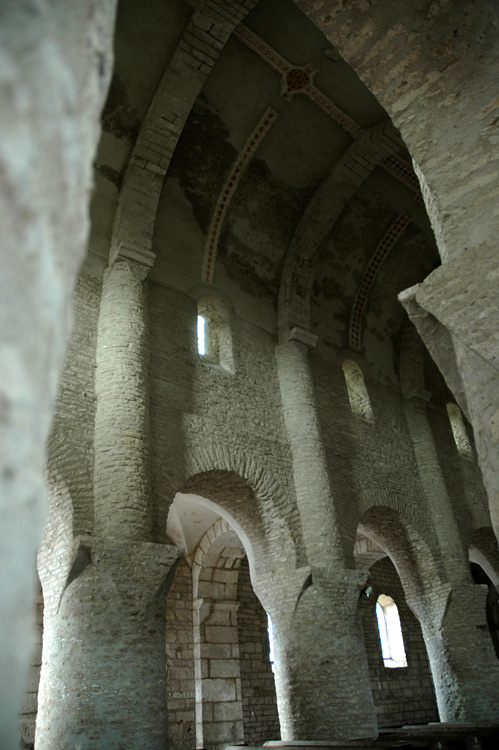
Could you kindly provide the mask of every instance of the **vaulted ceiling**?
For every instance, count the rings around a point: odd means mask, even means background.
[[[291,0],[266,0],[244,3],[254,8],[224,36],[201,8],[208,3],[120,0],[115,47],[115,73],[103,117],[103,135],[96,161],[96,184],[92,208],[93,227],[90,248],[106,258],[113,241],[113,224],[119,197],[121,223],[140,215],[136,197],[127,204],[123,184],[131,184],[130,174],[146,163],[144,143],[158,169],[150,168],[151,190],[159,193],[153,211],[150,242],[154,260],[150,279],[187,293],[208,285],[230,296],[239,315],[285,337],[288,330],[298,325],[318,336],[317,354],[333,361],[339,350],[354,349],[364,356],[376,378],[386,382],[395,380],[395,346],[406,316],[397,300],[397,293],[423,279],[440,261],[408,153],[383,109],[328,41]],[[197,71],[182,62],[193,46],[200,62]],[[205,44],[203,33],[221,37],[213,48]],[[169,103],[176,100],[184,120]],[[169,155],[162,158],[162,137]],[[147,194],[147,179],[140,188]]]

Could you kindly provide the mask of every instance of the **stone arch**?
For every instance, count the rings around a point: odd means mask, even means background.
[[[127,167],[114,221],[110,258],[111,265],[118,256],[139,262],[149,268],[154,264],[153,235],[159,199],[164,179],[176,146],[191,110],[212,68],[233,31],[259,0],[250,0],[243,4],[233,0],[223,0],[221,9],[209,0],[203,0],[195,9],[161,79],[145,117]]]
[[[205,441],[178,459],[177,465],[170,465],[175,473],[162,476],[158,479],[168,488],[168,494],[172,499],[163,515],[162,530],[163,535],[171,517],[171,507],[177,493],[188,493],[198,496],[198,501],[208,507],[211,502],[214,511],[226,518],[233,527],[237,526],[249,535],[256,550],[263,551],[256,556],[259,561],[267,558],[270,550],[285,557],[293,568],[305,558],[300,522],[289,511],[289,506],[294,494],[284,473],[277,478],[251,453],[225,443],[209,443]]]
[[[194,452],[190,452],[186,459],[186,475],[191,477],[215,470],[219,471],[232,472],[237,475],[250,485],[259,501],[263,503],[273,503],[279,505],[284,500],[283,492],[279,483],[249,452],[240,450],[235,446],[224,444],[205,445]]]
[[[375,563],[387,556],[387,552],[372,539],[359,532],[358,531],[356,538],[353,552],[356,568],[362,570],[370,569]]]
[[[225,471],[227,483],[229,474],[239,478],[238,486],[242,494],[250,498],[249,502],[237,504],[242,518],[241,528],[260,528],[260,539],[265,538],[267,544],[284,548],[287,559],[292,561],[293,567],[303,556],[301,530],[289,520],[289,505],[293,492],[285,475],[280,475],[277,479],[251,452],[241,450],[235,445],[217,443],[205,444],[186,454],[183,476],[191,478],[186,480],[177,478],[175,482],[175,491],[185,491],[186,486],[191,487],[195,476]],[[206,496],[208,500],[213,500],[210,494]],[[222,496],[227,500],[225,490]],[[204,492],[196,493],[203,496]],[[227,510],[231,507],[229,502]]]
[[[196,730],[197,746],[213,750],[224,747],[228,743],[242,743],[245,738],[245,731],[239,646],[240,629],[238,619],[238,612],[240,605],[238,587],[240,562],[245,558],[248,539],[243,540],[225,518],[218,518],[207,530],[197,545],[192,561],[194,633],[194,663]]]
[[[297,4],[325,34],[384,107],[398,128],[413,158],[443,260],[462,253],[472,232],[472,223],[490,229],[493,215],[493,195],[487,196],[489,182],[477,183],[476,172],[486,162],[488,142],[493,133],[495,85],[489,71],[494,69],[499,51],[495,29],[498,13],[496,4],[491,0],[481,5],[481,13],[472,13],[472,3],[452,7],[430,4],[424,14],[421,5],[404,0],[389,15],[384,4],[361,6],[343,3],[339,0],[297,0]],[[462,126],[449,136],[446,121],[447,108],[452,102],[454,116]],[[481,54],[479,62],[473,53],[471,40],[480,40]],[[468,198],[470,193],[481,194],[481,199],[471,208]],[[481,84],[480,97],[476,97],[476,84],[479,79]],[[466,140],[459,136],[465,128]]]
[[[345,206],[374,168],[384,159],[396,153],[405,146],[397,131],[387,119],[359,135],[339,159],[328,176],[321,183],[307,206],[290,243],[285,259],[279,294],[278,324],[281,340],[286,341],[291,330],[296,326],[306,329],[310,329],[310,305],[318,251],[323,242],[332,229]]]
[[[402,497],[397,493],[384,488],[372,487],[367,490],[361,490],[357,497],[357,515],[352,519],[349,529],[344,531],[351,541],[351,549],[354,545],[356,532],[359,525],[363,525],[366,517],[372,518],[375,523],[374,528],[382,525],[383,517],[396,519],[400,533],[408,548],[412,550],[415,562],[427,558],[432,561],[431,565],[436,565],[435,552],[438,548],[438,542],[434,531],[428,522],[428,518],[417,503],[410,498]],[[396,546],[396,534],[392,534]],[[387,546],[381,545],[383,549]],[[391,538],[390,534],[387,539]]]
[[[411,519],[398,508],[381,503],[371,504],[364,511],[359,519],[358,529],[362,534],[376,544],[378,548],[384,551],[393,563],[402,583],[408,603],[412,605],[420,602],[426,582],[441,580],[441,571],[426,538],[426,534],[422,533],[420,522]]]
[[[371,564],[370,569],[368,596],[360,596],[359,608],[372,688],[379,728],[405,723],[416,724],[439,720],[432,684],[432,680],[421,623],[409,606],[400,577],[391,560],[386,556],[376,560],[371,549],[367,549]],[[401,655],[383,651],[387,644],[384,635],[388,636],[388,642],[394,635],[395,645],[404,649],[405,664]],[[362,537],[362,548],[372,548],[372,541]],[[396,610],[385,610],[384,605],[390,602],[395,604]],[[397,610],[397,617],[386,619],[387,614],[393,616]]]
[[[184,483],[177,503],[180,509],[183,495],[194,496],[196,502],[219,515],[220,519],[207,531],[197,548],[194,559],[202,559],[201,542],[206,548],[213,542],[215,534],[228,533],[229,528],[236,534],[248,558],[252,579],[257,575],[257,566],[265,569],[269,563],[269,550],[255,491],[249,482],[236,473],[214,469],[196,474]]]
[[[488,526],[476,529],[472,536],[469,548],[469,555],[470,565],[473,581],[483,589],[488,588],[485,604],[485,618],[496,656],[499,660],[499,551],[496,538],[492,528]]]
[[[211,526],[200,541],[195,553],[192,564],[193,578],[193,599],[208,597],[207,588],[212,592],[208,595],[213,598],[213,577],[200,579],[201,568],[208,568],[214,570],[218,568],[217,561],[222,558],[224,562],[220,570],[220,575],[217,580],[220,585],[215,598],[235,600],[237,595],[237,572],[246,552],[243,542],[225,519],[220,518]]]

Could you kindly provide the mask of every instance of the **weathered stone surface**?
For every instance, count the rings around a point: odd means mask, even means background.
[[[20,700],[23,680],[33,642],[34,558],[46,514],[43,486],[44,450],[54,405],[57,379],[63,360],[70,324],[70,299],[76,272],[84,253],[88,230],[88,199],[92,178],[91,165],[99,134],[98,119],[108,85],[112,64],[111,46],[115,4],[114,0],[93,0],[88,3],[49,1],[45,2],[3,3],[0,13],[0,118],[2,135],[0,145],[0,210],[2,230],[0,389],[1,470],[0,489],[3,542],[0,554],[2,569],[0,629],[2,633],[2,670],[0,744],[5,747],[15,747],[17,734],[15,715]]]
[[[214,0],[135,3],[122,0],[118,14],[115,70],[96,161],[90,249],[74,295],[75,331],[66,357],[47,451],[50,518],[39,564],[45,599],[45,638],[38,737],[45,747],[78,744],[140,747],[166,744],[165,715],[170,715],[172,750],[277,736],[263,613],[250,596],[250,583],[275,622],[278,645],[278,697],[283,735],[297,739],[375,737],[377,713],[387,721],[425,721],[431,714],[421,636],[406,613],[409,605],[420,621],[442,717],[458,721],[495,715],[499,687],[490,636],[498,621],[499,554],[490,521],[497,523],[497,330],[494,292],[497,182],[497,9],[491,1],[370,3],[333,0]],[[2,360],[6,437],[4,480],[31,527],[11,514],[4,541],[7,554],[34,548],[43,451],[67,329],[67,300],[86,234],[85,204],[99,101],[105,89],[112,4],[7,3],[0,13],[8,60],[2,67],[6,145],[0,145],[1,193],[11,202],[1,219],[13,242],[4,263],[6,356]],[[409,641],[405,679],[386,676],[376,630],[362,638],[358,603],[371,567],[392,571],[380,581],[405,599],[402,621]],[[165,535],[186,553],[168,606],[164,603]],[[454,400],[474,425],[466,453],[452,435]],[[204,314],[216,345],[208,357],[196,349],[196,314]],[[25,730],[31,732],[36,699],[36,664],[32,666],[24,701]],[[407,287],[406,302],[439,372],[416,336],[406,341],[406,318],[397,296]],[[7,578],[25,587],[34,555],[19,568],[6,568]],[[19,599],[5,599],[9,646]],[[488,594],[470,580],[468,556],[482,571]],[[386,109],[366,89],[341,56],[346,56]],[[72,710],[65,711],[57,689],[67,690]],[[352,371],[363,389],[352,396]],[[436,237],[432,236],[416,173]],[[490,513],[478,465],[489,491]]]
[[[88,748],[111,747],[163,748],[166,740],[166,677],[164,644],[166,595],[179,552],[177,548],[165,545],[125,543],[81,536],[75,540],[68,566],[69,571],[62,588],[50,592],[50,575],[46,581],[48,569],[45,564],[41,582],[47,593],[39,703],[35,745],[40,748],[67,748],[79,744]],[[41,547],[41,562],[49,563],[51,548]]]

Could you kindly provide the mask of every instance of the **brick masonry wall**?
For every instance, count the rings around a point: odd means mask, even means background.
[[[421,629],[417,620],[406,603],[401,583],[395,568],[388,558],[384,558],[371,567],[369,582],[374,591],[369,598],[361,597],[360,602],[360,611],[368,660],[372,688],[379,727],[398,726],[404,724],[415,724],[438,721],[438,716],[431,675]],[[386,668],[383,663],[375,610],[377,598],[382,593],[392,597],[398,608],[401,623],[408,666],[404,668]]]
[[[347,555],[353,547],[357,526],[368,508],[374,505],[384,505],[398,512],[405,523],[409,522],[435,552],[437,559],[440,555],[436,534],[431,519],[431,509],[426,507],[400,393],[366,376],[366,384],[374,416],[373,425],[352,413],[343,372],[340,367],[313,355],[311,360],[317,402],[332,488]],[[456,513],[460,532],[468,542],[475,528],[490,525],[486,496],[477,461],[460,456],[454,442],[446,409],[446,398],[451,398],[440,380],[434,391],[428,409],[428,417],[438,451],[439,465]],[[470,429],[468,433],[473,444],[473,437]]]
[[[273,671],[268,655],[269,651],[267,628],[267,616],[252,589],[247,561],[245,558],[241,563],[238,586],[238,597],[240,604],[238,615],[239,644],[245,743],[249,745],[257,745],[269,740],[280,740],[280,731]]]
[[[282,548],[283,530],[294,542],[300,538],[300,523],[291,485],[291,459],[283,425],[274,353],[275,339],[269,334],[231,314],[230,319],[235,373],[204,363],[197,354],[196,335],[196,304],[193,299],[151,283],[150,299],[151,367],[151,415],[153,494],[156,500],[155,533],[159,540],[164,533],[169,503],[191,473],[196,457],[206,457],[207,469],[226,468],[244,476],[253,467],[259,474],[263,470],[272,477],[279,491],[270,493],[271,500],[259,503],[269,540]],[[230,466],[217,466],[215,458],[223,453],[229,457]]]
[[[168,746],[171,750],[194,750],[196,744],[195,727],[194,645],[193,640],[192,583],[191,568],[184,557],[179,563],[167,598],[166,617],[166,652],[167,686]]]
[[[430,545],[436,542],[421,502],[422,493],[410,439],[402,408],[401,397],[397,392],[366,377],[366,384],[375,420],[372,425],[351,411],[344,374],[341,368],[316,357],[311,357],[318,408],[333,493],[338,509],[338,515],[347,554],[353,549],[357,527],[367,509],[373,505],[383,505],[405,514]]]
[[[477,528],[490,525],[490,519],[487,496],[485,491],[479,466],[475,455],[471,458],[460,455],[453,438],[449,418],[444,404],[441,405],[432,405],[428,410],[429,421],[438,450],[440,464],[449,495],[452,499],[455,517],[462,537],[469,546],[472,533]],[[473,434],[470,425],[466,424],[467,434],[473,446]]]

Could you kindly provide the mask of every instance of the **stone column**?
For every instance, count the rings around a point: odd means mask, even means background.
[[[53,555],[50,548],[41,549],[42,584],[46,593],[43,653],[36,735],[36,750],[64,750],[80,748],[86,750],[164,750],[167,741],[166,722],[165,611],[166,594],[179,552],[175,547],[145,543],[125,543],[84,536],[75,540],[72,553],[64,566],[68,574],[59,577],[60,585],[54,585]]]
[[[438,458],[438,454],[427,412],[428,393],[423,389],[424,379],[422,345],[417,337],[406,334],[405,358],[401,358],[401,384],[404,395],[404,410],[411,438],[420,480],[426,502],[426,510],[432,520],[439,546],[444,583],[425,580],[422,601],[412,601],[411,606],[419,617],[428,653],[441,721],[481,721],[499,717],[499,668],[486,620],[486,588],[473,584],[470,573],[467,551],[463,545]]]
[[[244,743],[244,733],[237,622],[237,612],[240,602],[219,600],[196,599],[194,603],[194,647],[196,694],[196,738],[197,746],[210,750],[220,750],[228,744]]]
[[[377,736],[377,727],[364,644],[358,611],[358,600],[366,575],[346,568],[341,536],[316,409],[314,388],[307,346],[315,344],[315,337],[305,331],[293,329],[290,340],[276,348],[276,355],[284,419],[292,455],[294,481],[308,566],[299,570],[275,572],[271,583],[255,585],[274,623],[276,650],[276,688],[282,736],[286,740],[336,740]]]
[[[147,274],[149,269],[130,260],[119,259],[104,273],[96,359],[96,397],[94,486],[95,506],[95,532],[99,535],[137,541],[150,541],[152,522],[150,503],[149,468],[149,398],[148,375]]]
[[[421,390],[418,395],[414,395],[410,398],[404,398],[404,411],[411,439],[419,477],[426,502],[426,510],[432,520],[440,552],[446,579],[453,585],[471,584],[471,579],[467,554],[460,535],[445,481],[441,469],[432,430],[428,420],[426,400],[431,395]]]
[[[442,722],[474,722],[499,720],[499,667],[488,629],[485,607],[488,587],[470,584],[462,587],[437,586],[431,591],[426,592],[422,601],[407,600],[420,621],[430,663],[440,717]]]
[[[329,567],[335,562],[343,567],[344,555],[331,488],[316,408],[313,380],[309,362],[308,345],[315,345],[316,337],[304,331],[294,329],[295,339],[276,347],[276,356],[283,414],[293,462],[293,476],[304,541],[309,559],[315,565]]]
[[[499,540],[499,475],[497,468],[499,461],[499,374],[497,366],[497,346],[496,263],[494,246],[492,258],[488,257],[490,272],[484,275],[481,264],[466,266],[465,253],[456,263],[457,273],[449,262],[435,270],[423,283],[410,288],[399,294],[399,298],[440,370],[456,401],[472,424],[479,463],[488,497],[492,525]]]
[[[359,571],[317,568],[282,572],[255,589],[272,618],[274,630],[275,660],[275,681],[282,741],[332,741],[371,738],[377,736],[377,726],[358,608],[358,601],[365,575]]]
[[[39,564],[45,599],[44,639],[36,739],[38,750],[66,750],[70,748],[120,750],[163,750],[166,745],[166,690],[165,623],[166,595],[180,549],[152,542],[152,520],[149,478],[147,301],[146,296],[147,268],[131,260],[119,259],[104,275],[97,348],[94,490],[95,498],[94,534],[64,542],[59,553],[49,539],[42,547]]]

